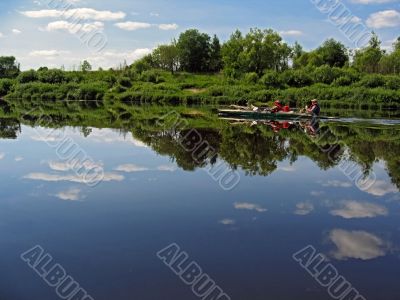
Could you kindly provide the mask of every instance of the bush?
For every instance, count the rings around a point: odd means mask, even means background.
[[[80,85],[79,90],[79,99],[82,100],[102,100],[104,97],[105,92],[106,94],[106,89],[103,83],[101,82],[96,82],[94,83],[89,83]]]
[[[386,79],[385,87],[388,89],[391,89],[396,90],[400,89],[400,77],[398,76],[388,76]]]
[[[244,82],[250,84],[256,84],[258,82],[259,78],[258,74],[254,72],[250,72],[252,73],[246,73],[244,77]]]
[[[141,74],[140,79],[141,81],[153,83],[157,84],[160,83],[165,82],[165,80],[162,76],[160,72],[155,70],[147,70],[149,71],[145,71]]]
[[[61,83],[66,82],[66,77],[64,72],[58,69],[53,69],[49,70],[44,70],[38,71],[38,78],[40,82],[44,83],[57,84]]]
[[[279,88],[283,87],[284,84],[283,81],[282,81],[279,73],[274,71],[269,71],[265,74],[264,74],[260,80],[260,83],[264,85],[267,88]]]
[[[333,68],[329,66],[325,65],[315,69],[312,75],[314,82],[319,83],[331,84],[334,81],[343,75],[343,73],[341,69],[337,68]]]
[[[334,86],[340,87],[341,86],[349,86],[353,84],[353,79],[346,75],[344,76],[342,76],[334,80],[332,84]]]
[[[132,83],[130,78],[126,77],[123,77],[118,80],[119,85],[122,85],[120,86],[128,88],[132,87]]]
[[[365,87],[368,88],[374,88],[381,87],[385,86],[385,78],[383,75],[373,74],[371,75],[367,75],[359,82],[359,86]]]
[[[29,70],[27,71],[21,72],[17,78],[17,81],[20,83],[26,83],[33,82],[38,80],[38,75],[36,71],[34,70]]]
[[[3,96],[8,94],[11,90],[14,84],[14,81],[10,79],[0,79],[0,96]]]
[[[283,83],[287,84],[291,87],[303,87],[311,85],[313,82],[312,78],[305,71],[301,70],[288,70],[284,72],[283,72],[280,77]]]

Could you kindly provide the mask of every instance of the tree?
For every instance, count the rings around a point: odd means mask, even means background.
[[[155,63],[159,68],[170,71],[172,74],[178,69],[179,65],[179,52],[177,47],[175,43],[170,44],[172,45],[161,45],[156,49],[154,50],[153,55],[153,59]]]
[[[266,30],[261,30],[256,28],[251,30],[244,38],[240,31],[235,32],[227,43],[223,47],[223,60],[228,73],[236,76],[239,74],[254,72],[259,75],[263,74],[265,70],[270,70],[281,71],[288,68],[289,60],[291,53],[291,49],[287,44],[283,42],[279,34],[270,29]]]
[[[328,65],[331,67],[344,67],[349,61],[349,56],[347,48],[341,43],[333,39],[329,39],[322,44],[316,51],[316,54],[320,56],[322,60],[323,64]]]
[[[17,77],[20,71],[20,65],[16,62],[16,58],[12,56],[1,56],[0,59],[0,78],[13,78]]]
[[[177,47],[179,51],[180,62],[180,66],[182,70],[189,72],[205,72],[209,71],[210,54],[211,50],[210,40],[210,36],[195,29],[191,29],[186,31],[181,34],[178,40]]]
[[[214,35],[211,44],[210,60],[209,65],[209,70],[212,72],[217,72],[221,71],[222,67],[223,67],[221,50],[221,46],[220,41],[216,35]]]
[[[354,64],[355,68],[362,72],[373,73],[377,73],[379,70],[379,64],[384,54],[384,51],[380,49],[381,43],[378,37],[375,33],[372,33],[371,41],[370,39],[368,46],[360,50],[356,51],[354,59]]]
[[[92,67],[90,63],[86,60],[85,59],[81,65],[81,69],[83,72],[87,72],[92,70]]]
[[[393,52],[389,54],[383,54],[383,55],[380,61],[379,66],[380,72],[386,74],[400,74],[400,36],[393,45]]]
[[[240,74],[245,72],[243,63],[242,62],[242,57],[244,50],[244,39],[242,33],[237,29],[231,36],[229,40],[223,45],[221,50],[223,63],[224,65],[224,70],[226,75],[232,77],[236,77]]]

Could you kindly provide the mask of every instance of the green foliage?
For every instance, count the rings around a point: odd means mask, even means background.
[[[279,73],[275,71],[269,71],[265,73],[260,80],[260,83],[264,85],[267,88],[271,89],[276,88],[280,88],[284,86],[284,83]]]
[[[358,85],[363,87],[370,88],[384,87],[386,82],[385,81],[385,77],[381,75],[377,74],[373,74],[371,75],[367,75],[360,81]]]
[[[18,63],[16,62],[16,58],[12,56],[0,56],[0,78],[16,78],[18,75],[20,71],[20,67]]]
[[[37,72],[38,78],[39,81],[43,83],[59,84],[67,81],[66,80],[65,74],[62,70],[56,69],[51,69],[49,70],[42,70]]]
[[[360,50],[356,51],[354,59],[354,65],[356,69],[362,72],[375,73],[379,71],[379,65],[382,58],[384,54],[380,47],[381,43],[378,38],[376,34],[373,34],[370,41],[368,46]]]
[[[400,90],[400,77],[398,76],[390,76],[386,78],[386,80],[385,87],[389,89],[398,90]]]
[[[158,68],[169,71],[173,73],[178,69],[179,65],[179,51],[176,45],[174,44],[170,44],[172,45],[161,45],[154,50],[152,56],[154,63]]]
[[[320,56],[323,64],[332,67],[337,67],[341,68],[348,64],[349,60],[348,50],[346,48],[343,44],[333,39],[329,39],[323,43],[323,45],[316,50],[316,55]]]
[[[30,70],[22,72],[18,75],[17,80],[20,83],[26,83],[33,82],[38,80],[38,75],[36,71],[34,70]]]
[[[189,72],[206,72],[210,70],[209,66],[211,51],[210,35],[202,33],[195,29],[191,29],[184,32],[180,35],[177,43],[177,47],[179,51],[180,62],[181,70]]]
[[[288,71],[284,71],[281,75],[281,79],[284,84],[286,84],[291,87],[304,87],[312,84],[313,80],[311,76],[304,70],[286,70]]]
[[[246,73],[243,80],[244,80],[245,83],[252,84],[256,84],[258,82],[259,78],[258,74],[254,72],[250,72],[252,73]]]
[[[140,79],[141,81],[153,83],[157,84],[158,83],[165,82],[165,80],[161,74],[161,73],[155,70],[147,70],[149,71],[145,71],[141,74]]]
[[[85,72],[92,71],[92,67],[90,63],[86,60],[84,60],[81,65],[80,67],[81,71]]]
[[[15,82],[13,81],[15,80],[7,79],[0,79],[0,96],[3,96],[8,94],[11,90]]]
[[[312,75],[313,81],[317,83],[321,83],[330,84],[337,79],[343,75],[342,69],[338,68],[333,68],[327,65],[322,66],[315,69]]]

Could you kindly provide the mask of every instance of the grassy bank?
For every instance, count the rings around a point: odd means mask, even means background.
[[[321,67],[307,72],[300,70],[289,70],[282,72],[269,72],[260,78],[254,73],[248,73],[240,79],[232,79],[220,74],[200,74],[180,73],[172,74],[166,71],[150,70],[139,73],[129,69],[122,71],[67,72],[59,70],[31,71],[23,72],[15,79],[0,79],[0,95],[8,99],[17,99],[51,101],[76,100],[91,100],[121,102],[177,104],[232,104],[267,103],[277,99],[285,101],[292,106],[302,106],[313,98],[320,99],[323,106],[353,108],[375,108],[400,107],[400,76],[366,75],[350,70],[326,67]]]

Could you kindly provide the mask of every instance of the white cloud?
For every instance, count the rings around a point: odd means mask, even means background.
[[[18,35],[22,33],[20,30],[16,29],[12,29],[12,33],[16,35]]]
[[[297,215],[302,215],[302,216],[310,214],[313,210],[314,212],[314,205],[312,203],[306,202],[301,202],[296,205],[296,209],[294,213]]]
[[[82,161],[77,159],[73,159],[75,160],[71,160],[64,162],[59,162],[51,161],[48,163],[51,170],[64,172],[72,170],[79,170],[83,169],[88,170],[99,170],[103,168],[103,164],[101,163],[96,163],[89,160]]]
[[[160,15],[160,14],[156,12],[152,12],[151,11],[150,16],[157,17],[161,16]]]
[[[112,50],[107,51],[88,57],[87,56],[87,60],[103,67],[104,68],[110,67],[114,67],[125,60],[126,60],[129,64],[139,59],[152,52],[152,49],[146,48],[141,48],[131,51],[127,52]],[[106,142],[110,143],[115,142],[130,142],[134,144],[139,147],[147,147],[144,143],[133,138],[115,137],[115,133],[113,136],[106,137],[108,136],[97,137],[96,136],[94,140],[101,142]],[[93,138],[93,133],[91,135]]]
[[[287,31],[279,31],[280,35],[289,37],[293,37],[302,36],[304,33],[302,31],[298,30],[289,30]]]
[[[328,187],[334,187],[347,188],[351,188],[352,186],[353,185],[349,182],[344,182],[336,180],[332,180],[321,184],[323,185],[321,186]]]
[[[237,222],[235,220],[231,219],[222,219],[224,220],[220,220],[219,223],[225,225],[233,225]]]
[[[264,208],[257,204],[249,203],[243,202],[245,203],[234,203],[234,208],[240,210],[247,210],[256,211],[262,213],[260,212],[265,212],[268,210]]]
[[[28,179],[33,180],[51,182],[59,182],[66,181],[85,184],[89,183],[93,183],[93,180],[89,179],[86,179],[85,176],[71,175],[62,175],[43,173],[31,173],[25,176],[24,175],[24,179]],[[126,178],[125,177],[119,174],[113,173],[104,173],[104,176],[101,181],[107,182],[114,181],[122,181]]]
[[[149,169],[145,167],[141,167],[133,164],[123,164],[125,165],[121,165],[114,169],[116,171],[124,172],[128,173],[139,172],[148,171]]]
[[[395,10],[387,10],[371,14],[366,23],[369,27],[377,29],[395,27],[399,27],[400,25],[400,12]]]
[[[115,26],[121,29],[129,31],[133,31],[141,29],[146,29],[152,27],[152,25],[148,23],[136,22],[127,21],[127,22],[116,23]]]
[[[278,170],[285,172],[295,172],[296,170],[297,169],[293,166],[281,166],[283,167],[278,167]]]
[[[48,10],[26,11],[20,12],[25,16],[31,18],[62,18],[76,21],[79,20],[85,20],[108,21],[114,21],[124,19],[126,15],[124,12],[101,11],[90,8],[74,8],[76,9],[71,9],[63,11],[64,10]]]
[[[362,19],[356,16],[339,17],[335,16],[330,18],[338,25],[344,25],[352,23],[354,24],[361,23],[362,21]]]
[[[43,30],[51,32],[56,31],[63,30],[68,32],[72,34],[83,32],[85,33],[95,31],[102,31],[104,28],[104,23],[100,22],[86,23],[73,23],[65,21],[56,21],[48,24]]]
[[[66,191],[59,192],[56,196],[57,197],[63,200],[75,201],[80,200],[81,197],[80,196],[81,190],[76,188],[72,188]]]
[[[172,24],[162,24],[158,25],[159,29],[164,30],[175,30],[179,28],[180,27],[176,24],[174,23]]]
[[[4,37],[3,33],[0,32],[0,38]]]
[[[347,231],[339,229],[331,230],[329,237],[332,242],[336,245],[337,249],[333,252],[334,258],[341,260],[353,259],[370,260],[379,257],[385,256],[388,246],[383,240],[376,236],[370,233],[363,231]]]
[[[65,55],[71,53],[68,51],[50,50],[34,50],[36,51],[31,51],[29,54],[29,56],[36,57],[40,57],[48,59],[53,59],[60,56]],[[39,140],[43,141],[43,137],[33,137],[31,138],[38,141]]]
[[[0,153],[0,160],[4,159],[5,155],[5,153]]]
[[[363,190],[366,192],[372,195],[377,196],[384,196],[391,193],[396,193],[400,190],[397,189],[397,187],[390,183],[382,180],[379,180],[375,182],[366,190]]]
[[[360,202],[349,200],[351,201],[344,201],[340,208],[332,210],[330,213],[334,216],[339,216],[346,219],[363,218],[373,218],[379,216],[387,216],[388,212],[387,208],[371,203],[364,202]]]
[[[20,156],[16,156],[18,157],[15,157],[15,161],[18,162],[22,161],[23,159],[24,161],[24,157]]]
[[[171,165],[160,165],[162,166],[158,166],[157,169],[157,170],[161,171],[172,172],[176,171],[177,169],[175,166]]]

